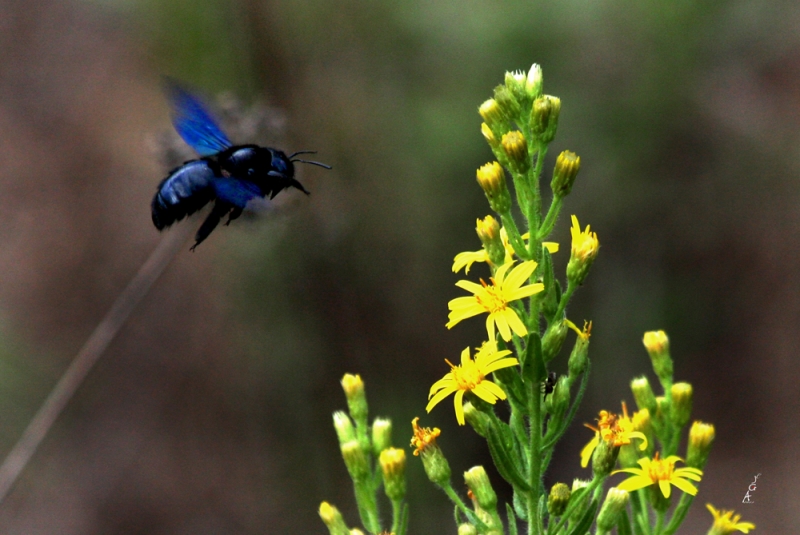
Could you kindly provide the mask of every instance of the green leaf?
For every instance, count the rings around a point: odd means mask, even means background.
[[[533,384],[541,383],[546,378],[547,372],[543,361],[541,339],[538,333],[532,331],[527,338],[525,353],[523,357],[522,368],[522,375],[524,379]]]
[[[519,470],[523,465],[522,459],[515,450],[513,443],[513,434],[506,424],[500,425],[495,424],[490,427],[487,439],[490,453],[500,475],[517,489],[526,491],[531,489]],[[507,428],[501,431],[502,426]]]
[[[628,516],[627,510],[623,510],[619,518],[617,525],[617,535],[632,535],[630,520]]]
[[[507,519],[509,535],[518,535],[517,522],[517,518],[511,505],[506,502]]]
[[[594,517],[599,504],[599,500],[593,500],[591,504],[580,520],[573,529],[569,531],[568,535],[585,535],[589,530],[594,520]]]

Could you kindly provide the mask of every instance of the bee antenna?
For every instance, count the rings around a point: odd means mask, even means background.
[[[296,156],[302,154],[315,154],[318,152],[316,151],[308,150],[304,150],[302,151],[298,151],[292,154],[288,157],[290,160]]]
[[[327,169],[332,169],[332,167],[323,163],[315,161],[309,161],[300,159],[297,159],[293,160],[289,160],[292,162],[298,162],[315,165]]]

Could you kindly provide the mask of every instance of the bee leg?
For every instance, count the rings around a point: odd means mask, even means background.
[[[235,207],[234,207],[229,214],[228,219],[224,226],[226,226],[230,225],[231,221],[232,221],[238,218],[243,212],[243,208]]]
[[[198,230],[195,237],[195,243],[190,250],[194,251],[196,247],[208,237],[220,222],[221,218],[231,210],[232,206],[227,203],[221,202],[218,200],[215,204],[211,212]]]

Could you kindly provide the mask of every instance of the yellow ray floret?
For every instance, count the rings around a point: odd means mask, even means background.
[[[462,351],[460,365],[454,365],[446,361],[451,367],[451,371],[438,381],[433,384],[429,393],[429,401],[425,411],[430,412],[434,406],[451,394],[455,393],[454,401],[456,417],[459,425],[464,425],[463,397],[466,392],[471,392],[489,403],[493,404],[499,399],[506,399],[506,394],[498,385],[486,378],[487,375],[497,370],[518,364],[518,359],[506,356],[512,353],[508,350],[497,351],[496,342],[490,341],[484,343],[475,355],[474,361],[470,356],[469,346]]]
[[[491,264],[487,251],[484,249],[477,251],[468,251],[460,253],[455,256],[452,270],[455,274],[464,267],[466,275],[474,262],[485,262]],[[512,262],[514,255],[514,251],[511,245],[505,228],[500,228],[500,237],[505,250],[505,256],[504,263]],[[542,246],[551,254],[558,252],[559,248],[559,244],[555,242],[542,242]],[[529,233],[521,235],[523,240],[529,239]]]
[[[585,468],[588,464],[594,450],[598,445],[601,439],[605,441],[610,442],[615,446],[620,446],[632,444],[632,439],[636,438],[640,440],[639,449],[643,451],[647,448],[647,438],[643,433],[635,430],[633,420],[628,414],[625,402],[622,403],[623,412],[622,416],[603,410],[599,412],[598,423],[597,427],[587,424],[583,424],[587,427],[595,431],[595,437],[581,450],[581,466]]]
[[[721,535],[727,535],[732,534],[735,530],[747,534],[751,529],[755,529],[755,525],[749,522],[739,522],[741,515],[735,513],[731,510],[717,510],[710,504],[705,505],[714,517],[714,521],[711,532]]]
[[[525,261],[511,269],[513,262],[502,265],[490,280],[491,284],[481,281],[481,285],[465,280],[458,281],[455,285],[470,292],[473,296],[455,298],[448,303],[449,311],[447,329],[451,328],[462,320],[484,313],[488,313],[486,325],[490,341],[494,341],[496,336],[495,325],[504,340],[511,341],[512,331],[520,337],[527,335],[527,328],[509,303],[541,292],[545,287],[540,283],[524,285],[530,278],[537,265],[535,261]]]
[[[643,458],[637,461],[641,468],[626,468],[614,471],[611,475],[623,472],[634,474],[616,487],[630,492],[656,484],[658,485],[664,497],[669,499],[671,491],[670,485],[674,485],[684,492],[693,496],[697,494],[697,488],[687,480],[700,481],[703,473],[700,469],[685,467],[676,469],[674,465],[678,461],[684,461],[679,457],[674,455],[660,460],[657,452],[653,459]]]

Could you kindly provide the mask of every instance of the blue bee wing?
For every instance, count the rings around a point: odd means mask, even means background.
[[[217,198],[227,202],[239,208],[245,208],[248,202],[254,199],[265,196],[258,186],[251,182],[233,178],[219,178],[213,181],[214,190]]]
[[[168,83],[168,89],[173,115],[173,124],[176,130],[183,140],[189,145],[201,156],[208,156],[229,148],[232,144],[204,106],[198,99],[174,83]]]

